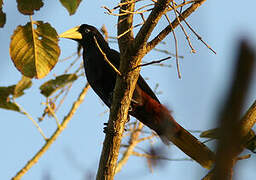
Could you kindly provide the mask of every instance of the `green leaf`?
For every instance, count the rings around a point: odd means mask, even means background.
[[[79,77],[75,74],[65,74],[63,75],[57,76],[56,79],[52,80],[50,80],[46,82],[42,85],[40,86],[41,94],[42,94],[47,97],[51,96],[53,93],[70,83],[76,80]]]
[[[61,4],[67,9],[70,15],[76,14],[75,13],[78,7],[81,2],[81,0],[60,0]]]
[[[0,99],[0,108],[7,109],[7,110],[11,110],[21,112],[20,108],[14,103],[12,102],[5,101],[2,99]]]
[[[220,129],[219,128],[215,128],[213,129],[207,130],[201,133],[200,136],[200,137],[204,138],[215,139],[219,139],[220,137]]]
[[[0,99],[5,99],[7,102],[7,100],[9,96],[9,95],[13,94],[15,86],[16,85],[11,85],[13,86],[4,87],[0,87]]]
[[[38,78],[42,78],[46,76],[57,63],[60,51],[58,44],[58,36],[56,30],[48,23],[44,23],[41,21],[35,21],[32,26],[30,22],[23,26],[18,26],[11,38],[10,49],[10,55],[13,62],[16,67],[23,75],[31,78],[35,77]]]
[[[16,0],[17,2],[18,9],[22,14],[27,15],[33,15],[35,10],[39,10],[43,5],[44,3],[43,4],[42,0]]]
[[[24,94],[24,90],[29,88],[32,84],[31,79],[24,76],[23,76],[21,80],[15,85],[13,85],[5,87],[0,87],[0,108],[8,109],[9,110],[20,111],[19,107],[15,104],[17,103],[11,101],[10,95],[13,95],[14,99],[15,98],[22,96]]]
[[[17,83],[14,89],[13,96],[16,98],[22,96],[24,94],[24,90],[30,88],[32,84],[32,82],[30,78],[23,76],[21,80]]]
[[[15,85],[11,86],[5,87],[0,87],[0,108],[1,108],[9,110],[20,111],[19,107],[14,103],[10,101],[9,96],[9,95],[13,94],[13,93],[15,86]]]
[[[4,0],[0,0],[0,25],[1,29],[5,24],[6,22],[6,14],[2,11],[3,1]]]

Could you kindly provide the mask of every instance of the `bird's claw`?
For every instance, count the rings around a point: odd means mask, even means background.
[[[103,131],[105,134],[111,134],[109,135],[115,136],[116,134],[116,132],[114,130],[110,130],[108,127],[108,123],[104,123],[105,128],[104,126]]]

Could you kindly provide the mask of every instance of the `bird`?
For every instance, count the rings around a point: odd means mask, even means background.
[[[161,139],[163,143],[168,145],[171,140],[175,144],[187,154],[198,161],[205,161],[200,159],[196,153],[202,148],[204,149],[203,156],[213,157],[210,150],[203,144],[198,142],[197,139],[176,122],[170,112],[159,100],[155,94],[140,74],[132,97],[129,114],[157,133]],[[86,24],[82,24],[82,25],[74,27],[59,35],[60,38],[67,38],[78,42],[83,48],[83,58],[84,68],[87,80],[95,92],[100,98],[109,108],[111,107],[115,84],[118,74],[105,59],[106,57],[117,70],[120,64],[120,52],[110,48],[108,44],[100,32],[93,26]],[[209,162],[199,162],[204,166],[209,165]]]

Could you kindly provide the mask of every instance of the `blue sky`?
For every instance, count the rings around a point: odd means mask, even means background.
[[[217,56],[211,52],[188,30],[193,45],[196,50],[196,54],[191,54],[185,38],[178,27],[177,31],[179,54],[184,56],[180,63],[182,75],[182,79],[177,78],[174,58],[170,60],[171,68],[152,66],[144,67],[141,72],[143,76],[149,78],[148,82],[153,88],[156,83],[160,84],[159,88],[163,93],[158,96],[162,103],[172,110],[175,118],[183,127],[193,130],[206,130],[214,127],[219,108],[225,98],[225,91],[228,87],[236,53],[238,40],[244,37],[250,40],[251,44],[255,47],[256,43],[256,33],[255,17],[251,15],[256,4],[253,0],[246,8],[244,4],[225,1],[211,1],[207,0],[188,20],[191,25],[203,38],[213,48],[217,51]],[[85,100],[67,127],[57,140],[39,161],[22,179],[27,180],[42,179],[48,175],[53,179],[71,179],[80,180],[85,179],[87,172],[96,172],[104,138],[103,125],[108,119],[108,114],[99,115],[107,109],[91,89],[86,96]],[[2,143],[0,150],[0,179],[11,179],[39,149],[43,145],[44,141],[30,120],[24,116],[14,112],[0,109],[2,124],[0,128],[0,135]],[[89,1],[83,0],[75,15],[69,16],[67,12],[58,1],[46,2],[44,7],[33,16],[33,20],[42,20],[49,23],[60,33],[72,27],[85,23],[93,25],[99,28],[105,24],[111,36],[115,36],[117,18],[104,13],[105,10],[101,8],[102,4],[112,8],[114,3],[106,0],[98,1]],[[132,156],[121,172],[116,175],[116,179],[135,179],[143,180],[166,179],[200,179],[208,172],[193,162],[166,162],[165,166],[156,168],[152,174],[147,167],[146,160]],[[1,49],[1,68],[0,86],[6,86],[14,84],[21,78],[20,74],[14,66],[9,55],[9,49],[10,37],[17,26],[26,24],[30,17],[18,14],[15,1],[4,1],[3,11],[7,13],[7,22],[4,29],[0,29]],[[64,63],[59,63],[47,77],[41,80],[33,80],[34,87],[26,91],[26,95],[17,100],[35,119],[41,115],[44,108],[40,103],[46,101],[40,94],[38,88],[42,83],[51,78],[53,74],[61,74],[64,70]],[[239,162],[236,172],[237,179],[253,179],[255,175],[254,167],[255,163],[255,156],[250,159]],[[61,120],[68,109],[86,82],[84,78],[80,78],[73,87],[65,106],[57,115]],[[61,58],[66,57],[76,51],[76,42],[60,39]],[[56,128],[54,119],[47,119],[40,125],[49,137]],[[166,147],[169,157],[176,158],[187,157],[174,146]],[[245,109],[250,106],[255,99],[256,83],[252,83]],[[174,43],[172,35],[165,39],[166,44],[158,47],[174,52]],[[156,51],[146,56],[144,60],[154,60],[166,57],[167,56]],[[165,27],[166,22],[162,19],[158,26],[158,30]],[[111,47],[118,50],[117,44],[111,43]],[[147,149],[148,144],[140,147]],[[161,145],[160,139],[158,144]]]

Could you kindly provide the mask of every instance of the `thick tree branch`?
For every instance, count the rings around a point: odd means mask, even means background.
[[[254,102],[243,117],[239,123],[241,128],[242,134],[242,144],[246,143],[249,140],[245,137],[247,137],[249,132],[253,126],[256,122],[256,99]],[[205,180],[210,180],[212,179],[215,172],[216,171],[212,170],[202,179]],[[246,147],[245,145],[244,147]]]
[[[122,35],[118,40],[119,46],[123,46],[126,45],[126,46],[132,42],[134,38],[133,31],[133,20],[134,14],[132,13],[128,13],[127,15],[119,16],[118,21],[118,36]],[[120,9],[120,13],[121,15],[122,11],[134,12],[135,2],[134,2],[127,0],[121,0],[120,5],[121,3],[125,4],[121,6]],[[120,48],[120,53],[122,54],[124,49],[125,48]]]
[[[135,86],[140,72],[140,68],[137,68],[130,72],[130,70],[138,66],[141,62],[142,57],[146,54],[143,51],[143,46],[150,35],[153,29],[168,5],[167,2],[171,2],[164,0],[160,0],[150,14],[149,18],[144,25],[143,30],[138,34],[147,33],[139,36],[138,37],[136,42],[141,44],[132,43],[133,41],[132,30],[122,36],[122,37],[118,39],[121,57],[119,70],[123,76],[119,77],[118,75],[114,92],[113,101],[110,112],[110,118],[108,124],[108,131],[105,139],[101,156],[100,163],[97,175],[97,180],[107,179],[111,180],[114,177],[117,159],[118,158],[119,150],[125,123],[127,119],[128,111]],[[118,33],[119,35],[125,32],[132,27],[133,17],[133,13],[127,15],[119,17],[118,24]],[[121,7],[120,12],[124,7],[125,10],[134,11],[134,2]],[[122,0],[122,3],[129,1]]]
[[[145,49],[145,47],[146,43],[150,36],[153,30],[162,16],[166,11],[168,6],[171,1],[172,0],[158,0],[155,4],[155,6],[153,10],[151,12],[145,23],[143,25],[140,30],[136,36],[134,41],[133,44],[134,50],[139,51],[137,50],[142,50],[142,53],[146,54]]]
[[[243,143],[244,138],[246,137],[255,121],[255,116],[253,121],[247,116],[241,122],[239,120],[241,113],[243,107],[250,82],[255,63],[255,57],[254,52],[248,44],[244,40],[240,44],[239,54],[236,63],[235,71],[231,88],[220,118],[220,139],[217,151],[216,164],[214,170],[213,179],[219,180],[223,180],[232,179],[232,171],[235,164],[237,156],[241,153],[244,148]]]
[[[126,48],[130,47],[131,42],[133,39],[133,31],[131,30],[126,33],[118,39],[120,49],[121,59],[120,66],[119,70],[122,75],[117,77],[117,79],[114,91],[113,100],[110,111],[110,115],[108,123],[107,130],[104,142],[102,151],[98,170],[96,180],[111,180],[114,178],[117,161],[119,153],[120,145],[122,137],[124,130],[124,126],[127,120],[128,115],[128,111],[133,92],[135,87],[139,72],[139,70],[128,73],[131,66],[128,62],[132,59],[132,56],[125,56],[129,59],[125,59],[123,55],[127,53]],[[133,13],[124,16],[120,16],[118,20],[118,35],[122,34],[132,27],[133,19]],[[120,7],[120,14],[122,9],[130,11],[134,11],[135,2],[130,2],[127,0],[121,0],[121,3],[128,3]]]
[[[141,63],[141,59],[146,55],[146,43],[151,33],[161,17],[165,12],[171,0],[158,0],[148,18],[142,27],[134,40],[133,41],[132,30],[122,36],[118,41],[120,50],[120,65],[119,70],[122,76],[117,76],[117,80],[115,86],[113,100],[110,112],[110,117],[108,123],[107,131],[103,146],[99,167],[97,174],[97,180],[101,180],[105,179],[109,180],[113,180],[116,170],[116,164],[118,157],[120,145],[124,129],[124,126],[127,119],[130,103],[133,93],[139,74],[140,68],[135,68]],[[204,167],[210,168],[213,163],[215,158],[214,154],[203,144],[199,142],[196,138],[184,129],[181,127],[181,131],[177,137],[176,136],[170,137],[171,141],[180,148],[187,154],[193,158]],[[132,13],[120,17],[118,24],[118,34],[125,32],[132,27]],[[127,7],[131,12],[135,6],[128,3]],[[128,1],[122,0],[123,3]],[[135,69],[132,72],[131,69]]]
[[[207,0],[200,0],[202,1],[197,1],[194,3],[188,8],[177,18],[169,25],[158,34],[154,39],[147,43],[146,50],[146,52],[148,52],[150,51],[159,43],[171,32],[178,26],[180,22],[181,22],[189,16],[199,7]]]

